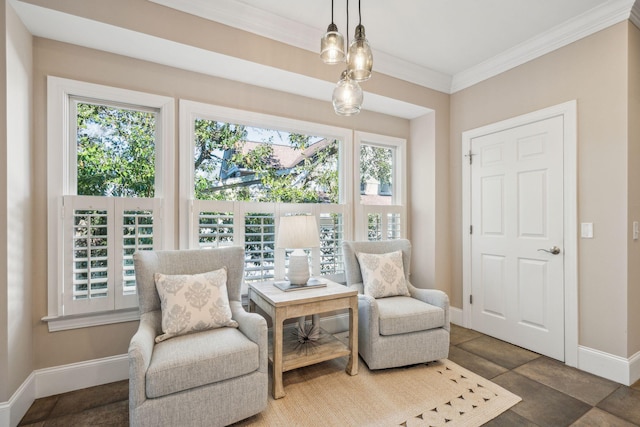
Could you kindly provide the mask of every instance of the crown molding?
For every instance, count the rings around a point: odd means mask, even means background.
[[[326,82],[219,54],[119,28],[22,2],[11,0],[12,4],[34,35],[120,54],[198,72],[214,75],[206,64],[213,59],[229,64],[234,73],[220,74],[219,70],[217,76],[278,90],[282,90],[325,101],[327,88],[332,86],[332,82]],[[640,5],[634,6],[634,0],[610,0],[610,1],[477,65],[452,76],[406,61],[384,52],[374,50],[376,65],[374,72],[383,74],[445,93],[454,93],[497,75],[615,24],[629,19],[640,28]],[[214,9],[210,0],[147,0],[155,3],[250,32],[310,51],[317,51],[317,37],[323,30],[284,18],[238,1],[228,0],[216,0]],[[411,118],[421,114],[426,109],[396,101],[392,115]],[[367,110],[390,114],[389,98],[368,95]],[[298,81],[293,91],[291,85],[281,86],[282,76],[278,73],[285,73],[287,82]],[[254,77],[243,78],[244,73]],[[122,43],[113,43],[114,38]],[[256,75],[265,77],[256,80]],[[296,38],[294,34],[305,34]],[[130,43],[136,39],[140,43]]]
[[[454,93],[509,70],[551,52],[604,29],[630,18],[631,10],[634,5],[634,0],[612,0],[587,12],[559,25],[544,33],[514,47],[492,58],[455,75],[452,80],[450,93]]]
[[[630,15],[630,20],[636,27],[640,29],[640,2],[634,3]]]
[[[320,40],[326,29],[307,25],[234,0],[216,0],[215,4],[209,0],[148,0],[148,1],[229,26],[293,46],[313,52],[319,52]],[[383,51],[378,50],[373,47],[375,62],[374,72],[384,74],[439,91],[449,93],[452,79],[450,75],[443,73],[403,60]]]
[[[403,60],[385,52],[373,49],[376,60],[375,72],[384,74],[445,93],[454,93],[509,70],[627,19],[631,19],[634,24],[640,28],[640,6],[635,7],[634,0],[611,0],[549,30],[496,56],[452,76]],[[310,26],[237,1],[229,0],[217,0],[214,8],[209,0],[149,0],[149,1],[192,14],[287,44],[313,52],[317,51],[317,38],[312,35],[323,34],[323,29]],[[300,37],[295,34],[303,34],[308,36]]]

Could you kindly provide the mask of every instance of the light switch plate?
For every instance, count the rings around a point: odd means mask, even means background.
[[[593,238],[593,223],[581,223],[581,237],[584,238]]]
[[[639,221],[634,221],[633,224],[633,240],[638,240],[640,233]]]

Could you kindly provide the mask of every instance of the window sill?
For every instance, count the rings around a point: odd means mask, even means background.
[[[48,323],[49,332],[54,332],[89,327],[118,323],[134,321],[138,321],[140,317],[139,311],[136,307],[135,309],[112,311],[96,313],[88,313],[79,315],[67,316],[46,316],[41,320]]]

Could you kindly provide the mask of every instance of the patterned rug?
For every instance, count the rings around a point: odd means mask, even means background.
[[[269,397],[268,408],[262,413],[234,425],[239,426],[422,426],[474,427],[479,426],[494,418],[521,400],[518,396],[448,360],[392,369],[369,371],[361,359],[358,376],[350,376],[344,372],[346,360],[342,358],[284,373],[285,397],[276,401]]]

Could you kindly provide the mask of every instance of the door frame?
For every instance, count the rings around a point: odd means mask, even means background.
[[[578,363],[578,282],[577,185],[577,102],[573,100],[561,104],[467,131],[462,133],[462,213],[463,275],[463,327],[472,328],[470,299],[471,291],[471,235],[469,231],[471,226],[471,176],[468,157],[472,139],[485,135],[498,132],[558,116],[563,116],[563,178],[564,190],[563,194],[564,262],[564,342],[565,364],[576,367]]]

